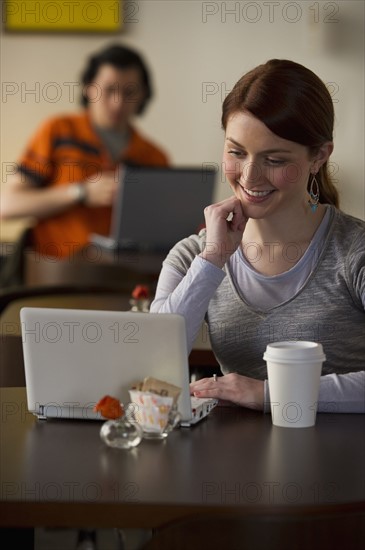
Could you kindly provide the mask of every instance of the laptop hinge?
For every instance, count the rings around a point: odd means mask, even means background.
[[[39,412],[35,414],[39,420],[47,420],[47,418],[44,414],[44,409],[45,409],[44,405],[39,405]]]

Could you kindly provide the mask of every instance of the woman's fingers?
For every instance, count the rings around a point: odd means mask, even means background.
[[[264,381],[254,379],[235,373],[229,374],[216,378],[205,378],[197,381],[190,384],[190,392],[197,397],[208,397],[215,398],[253,409],[260,410],[263,408],[264,400]]]
[[[233,196],[218,203],[213,204],[205,208],[204,214],[205,216],[207,236],[206,243],[206,250],[203,251],[202,256],[209,261],[222,268],[228,258],[233,254],[239,245],[242,239],[243,232],[247,222],[247,218],[244,214],[241,203],[236,197]]]

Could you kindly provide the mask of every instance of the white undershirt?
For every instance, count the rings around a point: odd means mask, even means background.
[[[296,261],[301,252],[295,242],[289,243],[283,252],[287,259],[295,264],[288,271],[274,276],[265,276],[254,269],[254,261],[249,262],[245,257],[240,247],[229,259],[230,270],[237,291],[245,302],[256,309],[267,311],[287,301],[294,296],[303,286],[317,263],[319,253],[322,249],[322,244],[325,238],[330,220],[330,210],[326,209],[323,219],[304,254]],[[261,251],[258,246],[252,245],[253,253],[259,255]],[[267,246],[273,247],[276,243],[268,243]]]

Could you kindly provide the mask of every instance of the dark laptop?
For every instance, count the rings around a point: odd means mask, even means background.
[[[213,202],[213,197],[215,186],[217,171],[211,168],[177,168],[133,167],[127,166],[120,170],[120,184],[119,193],[113,209],[110,236],[92,234],[90,238],[91,242],[105,248],[113,250],[127,250],[161,252],[167,252],[176,242],[197,232],[204,226],[204,208]]]

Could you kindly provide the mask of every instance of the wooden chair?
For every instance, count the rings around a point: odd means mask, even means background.
[[[107,287],[98,286],[72,285],[64,285],[50,286],[29,287],[13,287],[0,293],[0,330],[1,334],[8,333],[15,333],[20,334],[20,322],[19,313],[21,308],[26,306],[31,307],[54,307],[84,309],[98,309],[118,311],[126,310],[130,308],[129,302],[130,294],[124,293],[118,289]],[[16,326],[10,327],[13,322]]]

